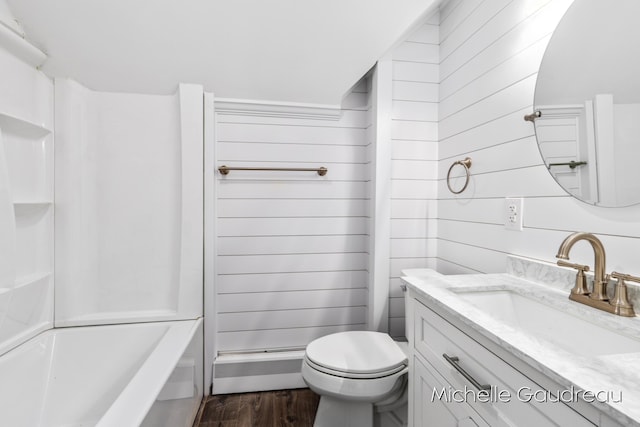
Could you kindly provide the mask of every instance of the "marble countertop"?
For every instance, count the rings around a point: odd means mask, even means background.
[[[640,342],[640,317],[626,318],[603,312],[568,299],[569,290],[574,283],[566,281],[567,276],[571,281],[576,274],[550,265],[533,263],[519,258],[510,258],[506,274],[442,275],[430,269],[405,270],[403,279],[414,293],[427,305],[444,311],[567,389],[591,391],[600,395],[606,402],[596,400],[592,403],[598,410],[624,425],[640,426],[640,352],[632,353],[593,355],[582,355],[560,347],[547,340],[530,335],[501,321],[461,298],[455,291],[510,290],[584,320],[584,333],[588,335],[590,326],[595,325],[623,334]],[[633,289],[634,296],[638,293]]]

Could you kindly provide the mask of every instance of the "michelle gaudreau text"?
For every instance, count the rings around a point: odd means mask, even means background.
[[[433,402],[437,400],[445,402],[466,403],[474,402],[487,403],[507,403],[516,399],[522,402],[535,402],[539,403],[548,402],[559,402],[568,403],[580,401],[584,401],[588,403],[598,402],[609,403],[622,403],[622,391],[615,392],[610,390],[591,391],[576,389],[572,386],[567,389],[552,391],[541,389],[533,389],[529,387],[521,387],[515,392],[505,389],[500,389],[496,386],[491,386],[491,388],[486,390],[479,390],[471,389],[466,386],[462,389],[458,389],[448,386],[449,387],[434,388],[432,393],[431,400]]]

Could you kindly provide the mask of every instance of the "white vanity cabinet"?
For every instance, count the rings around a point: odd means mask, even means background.
[[[417,427],[470,426],[516,426],[531,427],[564,426],[579,427],[596,425],[564,403],[557,401],[557,393],[551,392],[542,387],[491,351],[481,342],[473,338],[421,302],[413,292],[409,291],[407,295],[407,332],[410,343],[410,392],[409,415],[410,425]],[[489,394],[479,392],[477,386],[489,386]]]
[[[413,409],[413,426],[464,427],[483,427],[488,425],[470,405],[464,403],[448,402],[443,399],[434,399],[434,390],[441,390],[447,387],[447,381],[439,375],[419,356],[414,356],[411,379],[414,385],[411,404]]]

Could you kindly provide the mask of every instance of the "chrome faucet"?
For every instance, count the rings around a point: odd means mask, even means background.
[[[558,265],[578,269],[575,285],[569,296],[571,300],[618,315],[628,317],[634,317],[635,313],[633,307],[628,300],[625,280],[640,282],[640,278],[624,274],[613,272],[610,276],[605,273],[606,261],[605,249],[601,241],[591,233],[577,232],[568,236],[561,244],[556,256]],[[590,243],[594,251],[594,262],[595,266],[593,287],[591,293],[588,289],[584,272],[589,270],[589,266],[569,262],[569,252],[575,243],[583,239]],[[614,298],[610,301],[607,296],[607,285],[610,277],[617,279]]]

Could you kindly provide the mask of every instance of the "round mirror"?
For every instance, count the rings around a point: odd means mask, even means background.
[[[640,167],[635,163],[640,157],[640,25],[636,22],[640,12],[640,0],[575,0],[562,19],[553,34],[541,63],[534,97],[535,129],[539,148],[547,168],[556,180],[568,193],[585,202],[599,206],[618,207],[640,203]]]

